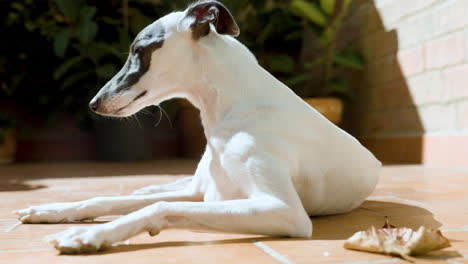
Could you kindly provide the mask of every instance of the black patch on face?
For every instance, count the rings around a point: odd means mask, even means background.
[[[163,46],[165,34],[165,28],[161,22],[156,22],[143,30],[137,37],[131,47],[131,53],[125,67],[124,73],[116,80],[118,88],[116,90],[117,93],[127,90],[137,83],[145,73],[149,70],[151,63],[151,59],[153,52]],[[137,64],[139,69],[135,72],[129,73],[132,64]]]

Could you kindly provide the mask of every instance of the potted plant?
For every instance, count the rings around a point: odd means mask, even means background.
[[[303,42],[301,63],[302,65],[300,73],[289,80],[297,87],[296,92],[304,98],[304,100],[335,124],[339,124],[342,118],[343,104],[343,99],[349,99],[349,86],[346,80],[343,76],[346,69],[358,70],[362,70],[364,66],[364,58],[358,50],[340,45],[340,30],[347,11],[352,0],[293,0],[290,5],[291,12],[302,19],[303,31]]]
[[[8,164],[14,161],[14,157],[16,152],[16,135],[15,131],[16,127],[16,119],[8,115],[0,115],[0,164]]]
[[[351,98],[348,84],[344,76],[349,69],[360,70],[364,67],[363,57],[358,50],[344,46],[341,28],[352,0],[295,0],[285,1],[281,0],[229,1],[224,1],[234,13],[242,32],[239,38],[256,56],[261,65],[330,120],[337,124],[341,121],[343,106],[343,101]]]

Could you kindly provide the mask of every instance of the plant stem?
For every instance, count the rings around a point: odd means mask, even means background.
[[[323,97],[328,89],[329,81],[332,76],[333,65],[334,59],[336,55],[336,37],[339,32],[343,19],[346,14],[350,4],[352,0],[347,0],[343,5],[340,12],[337,16],[335,20],[331,23],[329,27],[333,33],[330,41],[325,48],[326,54],[326,58],[324,63],[325,65],[325,69],[323,82],[321,86],[321,94]]]
[[[325,96],[326,91],[328,90],[328,86],[332,71],[333,62],[334,54],[335,43],[335,39],[332,39],[325,49],[326,51],[326,58],[324,63],[325,65],[324,75],[323,82],[321,86],[320,96]]]
[[[127,32],[128,32],[129,26],[129,12],[128,1],[130,0],[122,0],[123,14],[123,21],[124,31]]]

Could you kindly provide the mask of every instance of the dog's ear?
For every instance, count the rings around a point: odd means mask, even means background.
[[[210,33],[210,24],[213,24],[218,34],[230,35],[237,37],[240,32],[239,28],[233,17],[229,11],[224,5],[217,1],[211,0],[206,1],[201,1],[196,3],[188,8],[185,19],[189,19],[191,22],[190,27],[193,33],[193,38],[198,39],[207,35]]]

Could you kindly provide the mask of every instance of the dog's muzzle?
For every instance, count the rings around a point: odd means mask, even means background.
[[[100,105],[100,101],[102,101],[98,98],[99,99],[94,99],[90,102],[89,107],[91,111],[96,112],[97,112],[98,109]]]

